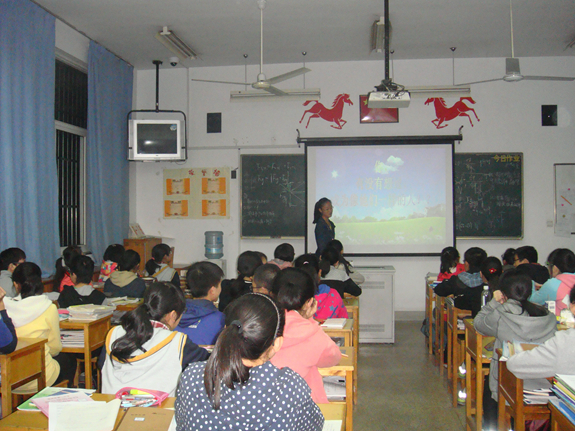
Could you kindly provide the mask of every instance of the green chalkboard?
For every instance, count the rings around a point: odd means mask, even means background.
[[[305,160],[304,155],[242,155],[240,171],[241,177],[241,238],[301,237],[305,236]]]
[[[454,157],[454,193],[455,215],[455,231],[457,237],[484,238],[523,238],[523,153],[456,153]]]

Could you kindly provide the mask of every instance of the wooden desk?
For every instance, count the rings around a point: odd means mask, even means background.
[[[551,431],[575,431],[575,423],[561,410],[564,410],[572,415],[573,414],[570,410],[562,401],[558,400],[550,400],[547,406],[551,413],[551,420],[550,425]]]
[[[0,421],[0,430],[13,431],[48,431],[48,418],[40,412],[27,412],[17,411]],[[328,404],[320,404],[318,405],[326,420],[342,420],[342,431],[346,431],[346,408],[345,404],[339,404],[332,403]],[[114,395],[108,394],[101,394],[95,393],[91,397],[97,401],[109,401],[114,399]],[[175,397],[170,397],[161,404],[160,408],[174,408]],[[120,408],[116,422],[115,428],[118,426],[124,414],[124,410]]]
[[[60,321],[60,329],[69,330],[83,330],[84,334],[84,347],[64,347],[61,352],[70,353],[77,353],[84,354],[85,368],[85,386],[88,390],[92,388],[92,378],[91,355],[94,350],[104,345],[105,339],[111,325],[110,325],[112,314],[94,321]]]
[[[143,299],[142,299],[136,303],[117,305],[116,306],[116,310],[119,311],[130,311],[135,309],[140,305],[143,303]]]
[[[350,318],[348,318],[343,328],[330,328],[322,327],[323,331],[328,334],[332,338],[344,338],[344,347],[350,347],[354,346],[353,340],[353,336],[354,320]]]
[[[350,296],[342,300],[348,312],[348,314],[353,320],[353,345],[358,347],[359,343],[359,298]]]
[[[344,404],[346,407],[346,431],[353,431],[353,414],[354,392],[353,393],[354,365],[355,361],[353,348],[348,347],[346,348],[341,348],[342,353],[348,356],[342,356],[339,364],[335,366],[327,368],[320,368],[319,372],[321,376],[341,376],[346,378],[346,398],[345,402],[333,402],[333,404]]]
[[[14,352],[0,356],[1,382],[2,404],[2,414],[5,416],[11,413],[14,407],[13,403],[12,390],[34,380],[38,381],[38,391],[42,390],[46,385],[45,362],[45,349],[46,339],[24,338],[20,338]]]
[[[452,406],[457,408],[458,388],[459,380],[465,388],[465,380],[458,377],[458,368],[465,360],[465,341],[459,335],[465,335],[465,329],[462,330],[458,328],[458,320],[471,315],[470,311],[457,308],[454,304],[453,298],[448,297],[445,301],[447,312],[447,377],[450,384],[452,395]]]
[[[435,354],[435,364],[440,368],[440,375],[443,375],[443,368],[445,349],[444,350],[446,316],[445,297],[436,296],[435,307],[435,334],[433,344],[434,342]],[[430,337],[432,333],[430,330]]]

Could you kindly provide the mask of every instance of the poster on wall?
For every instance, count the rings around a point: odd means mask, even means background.
[[[554,164],[555,178],[555,236],[570,237],[575,231],[575,164]]]
[[[209,168],[164,169],[164,219],[220,219],[229,218],[229,193],[230,167],[213,167]]]

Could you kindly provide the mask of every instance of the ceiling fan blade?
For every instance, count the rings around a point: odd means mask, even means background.
[[[474,84],[478,84],[482,83],[498,81],[503,80],[503,78],[498,78],[496,79],[492,79],[479,81],[464,83],[457,84],[457,86],[465,86]]]
[[[288,96],[289,94],[273,86],[268,86],[270,87],[264,88],[264,90],[277,96]]]
[[[310,69],[303,67],[298,69],[267,79],[267,83],[268,82],[273,85],[274,84],[287,80],[306,73],[311,71]]]
[[[251,85],[251,83],[244,83],[236,82],[224,81],[210,80],[196,79],[192,79],[190,80],[199,82],[218,83],[223,84],[242,85]]]
[[[525,81],[526,80],[535,80],[556,81],[574,81],[575,77],[565,77],[545,76],[524,76]]]

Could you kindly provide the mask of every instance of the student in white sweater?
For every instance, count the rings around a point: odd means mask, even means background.
[[[575,328],[562,331],[557,331],[555,335],[540,346],[532,350],[519,353],[508,359],[507,368],[519,378],[524,379],[545,378],[552,377],[556,374],[575,374],[575,362],[573,358],[575,355]],[[570,302],[569,308],[572,313],[575,313],[575,287],[570,292],[569,298]]]

